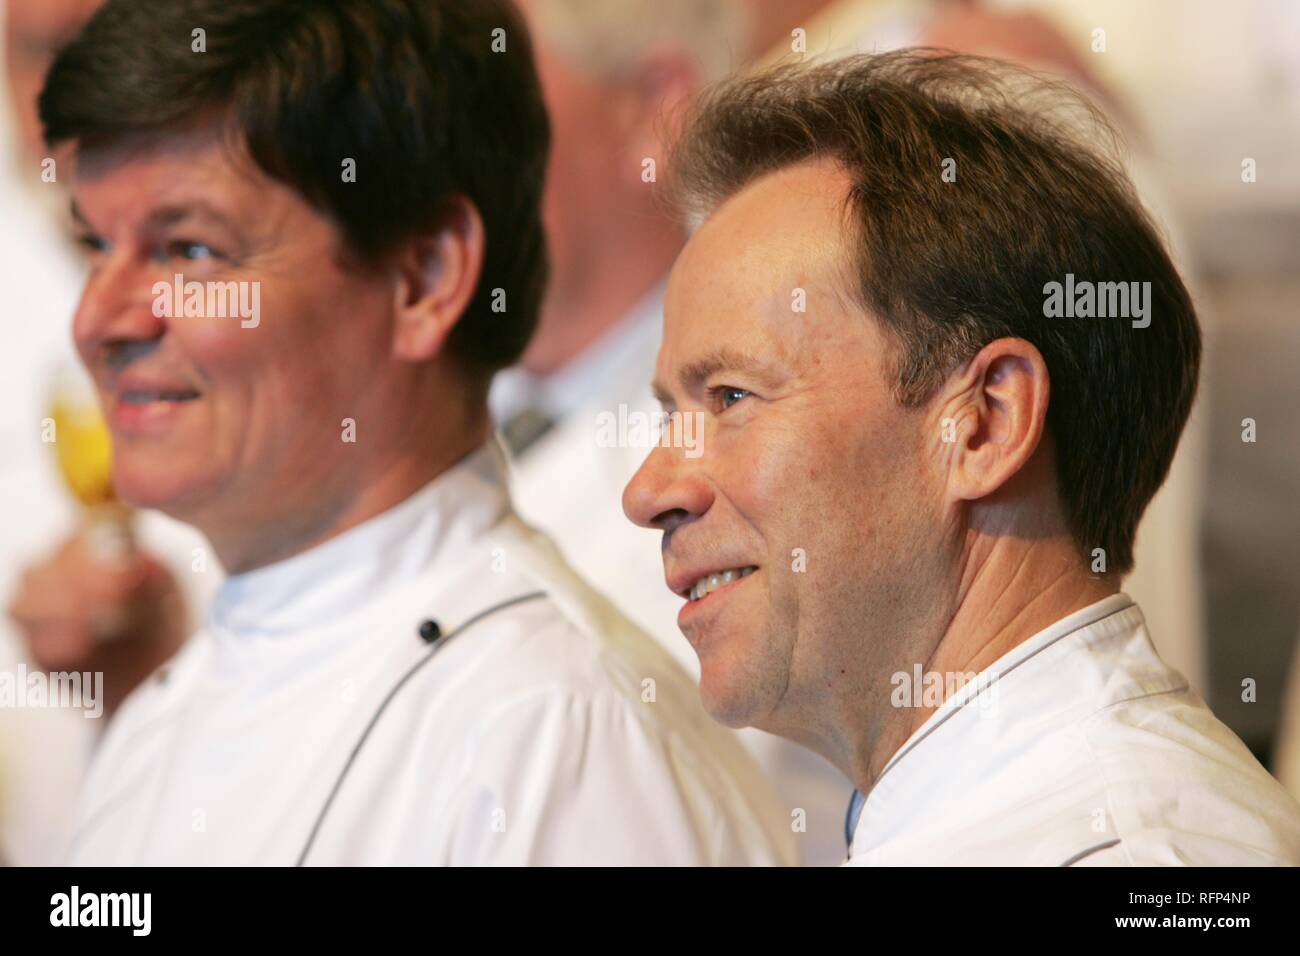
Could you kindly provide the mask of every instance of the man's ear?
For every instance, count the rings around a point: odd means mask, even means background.
[[[939,447],[948,451],[948,484],[953,498],[972,501],[992,495],[1023,469],[1037,450],[1046,427],[1050,385],[1046,364],[1036,347],[1022,338],[1001,338],[986,345],[944,387],[944,397],[938,405],[944,439]]]
[[[661,156],[664,151],[664,144],[674,142],[682,126],[684,108],[701,84],[698,67],[683,51],[665,50],[645,56],[624,80],[617,93],[618,119],[622,141],[634,169],[639,169],[643,158]]]
[[[411,239],[399,254],[396,265],[394,357],[415,362],[427,360],[437,354],[473,299],[482,272],[485,249],[484,226],[479,212],[471,201],[457,196],[451,202],[437,230]]]

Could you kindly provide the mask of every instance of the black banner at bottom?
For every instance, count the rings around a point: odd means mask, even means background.
[[[0,925],[7,943],[75,937],[75,943],[148,941],[343,943],[395,932],[422,938],[450,932],[497,945],[510,936],[536,943],[559,932],[579,940],[598,928],[604,945],[663,945],[760,940],[771,945],[776,930],[853,935],[867,942],[915,933],[918,943],[937,934],[953,940],[976,934],[1048,930],[1054,939],[1197,934],[1227,943],[1245,933],[1276,933],[1292,924],[1299,881],[1294,870],[1201,869],[1047,870],[967,869],[688,870],[684,869],[560,870],[320,869],[0,869]]]

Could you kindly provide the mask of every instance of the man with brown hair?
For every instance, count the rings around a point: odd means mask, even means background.
[[[319,5],[280,0],[109,0],[52,65],[40,102],[47,141],[69,150],[74,210],[93,267],[74,320],[75,339],[114,436],[114,488],[125,502],[158,509],[203,531],[228,575],[198,636],[126,702],[97,750],[68,857],[77,864],[723,864],[791,862],[795,854],[787,817],[739,746],[708,721],[684,672],[568,570],[547,541],[513,516],[486,403],[492,373],[517,359],[534,329],[546,271],[540,206],[549,132],[527,33],[508,0],[337,0]]]
[[[1100,122],[1068,93],[992,60],[903,50],[810,68],[787,67],[724,84],[701,104],[673,163],[687,206],[704,220],[673,268],[655,384],[666,410],[702,420],[703,454],[687,456],[669,440],[653,451],[624,494],[625,511],[639,524],[660,529],[667,585],[685,600],[677,621],[701,659],[701,694],[710,713],[729,726],[756,726],[806,744],[839,766],[858,786],[847,824],[852,863],[1059,864],[1300,863],[1300,809],[1152,648],[1140,609],[1120,590],[1141,513],[1164,479],[1194,398],[1202,343],[1191,300],[1118,163],[1085,147],[1079,123]]]

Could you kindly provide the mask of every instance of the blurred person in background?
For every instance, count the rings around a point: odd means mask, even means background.
[[[57,431],[49,443],[42,433],[54,391],[75,367],[69,322],[85,270],[72,241],[67,214],[66,169],[47,165],[35,101],[56,50],[71,39],[99,5],[99,0],[8,0],[0,6],[6,96],[0,104],[0,191],[6,220],[0,231],[0,270],[4,271],[6,348],[0,354],[0,502],[0,604],[11,612],[0,616],[0,669],[19,680],[25,669],[103,674],[101,719],[87,719],[81,710],[49,707],[0,707],[0,855],[17,864],[49,862],[67,824],[89,754],[105,723],[132,688],[178,648],[189,627],[188,611],[212,592],[217,574],[196,565],[194,549],[204,543],[193,531],[154,513],[129,517],[139,544],[107,553],[98,548],[94,529],[74,502],[56,466]]]
[[[648,388],[661,333],[664,281],[685,239],[685,226],[660,199],[660,183],[672,174],[663,165],[680,107],[701,88],[738,67],[746,56],[745,20],[736,3],[689,0],[526,0],[522,5],[537,41],[539,71],[555,134],[544,205],[553,272],[536,334],[519,366],[499,375],[492,394],[494,413],[513,452],[512,488],[520,513],[553,537],[574,567],[695,674],[699,662],[677,630],[675,596],[646,584],[663,578],[651,535],[627,523],[618,501],[622,490],[648,451],[645,442],[610,443],[601,439],[603,416],[658,419],[658,407]],[[843,811],[853,788],[847,779],[818,755],[762,731],[744,730],[740,735],[782,797],[806,865],[832,865],[843,861]]]

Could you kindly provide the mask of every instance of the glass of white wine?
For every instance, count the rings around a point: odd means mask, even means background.
[[[59,471],[67,488],[82,507],[81,526],[94,555],[107,562],[127,562],[135,553],[132,510],[118,500],[113,489],[111,435],[101,412],[93,385],[85,373],[73,365],[63,365],[53,372],[48,398],[48,414],[54,424],[54,445]]]

